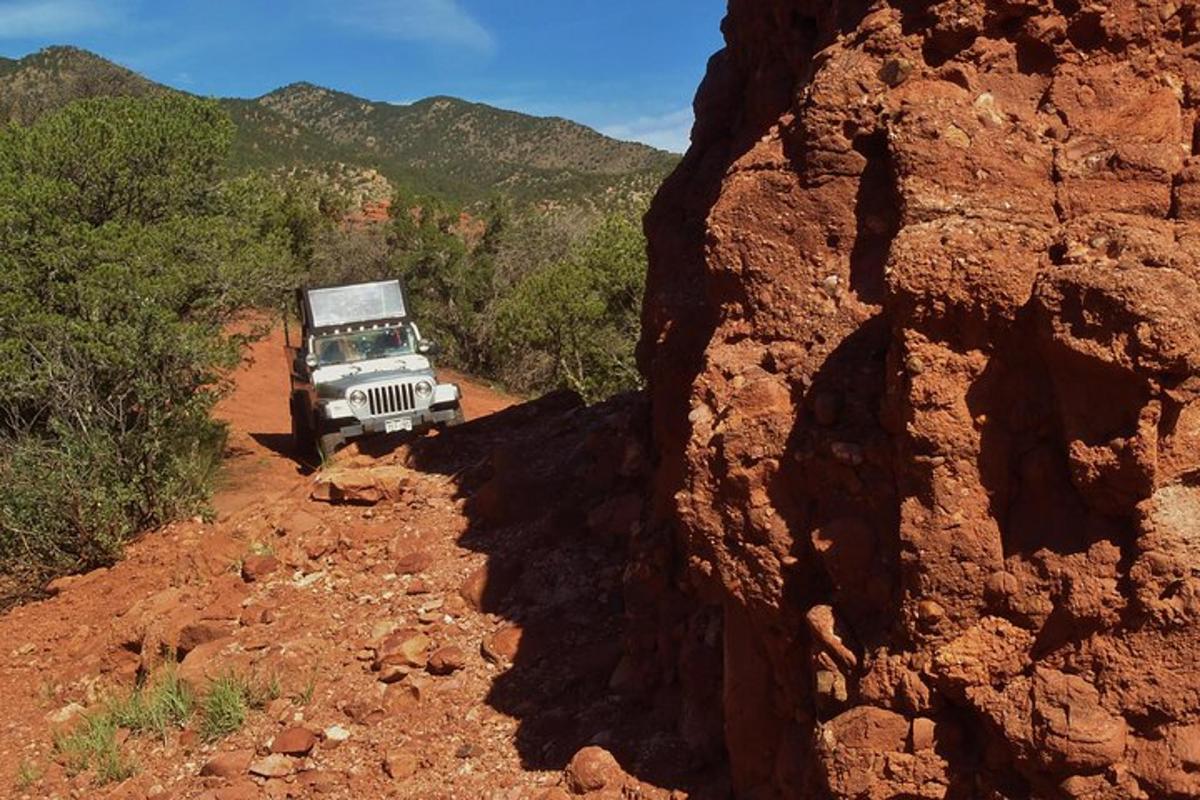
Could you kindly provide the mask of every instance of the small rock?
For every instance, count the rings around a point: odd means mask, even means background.
[[[443,609],[444,613],[453,618],[461,618],[467,615],[470,610],[465,600],[459,594],[453,594],[446,597]]]
[[[286,729],[276,736],[271,744],[270,751],[274,753],[300,757],[308,755],[316,744],[316,735],[305,727],[294,726]]]
[[[317,531],[323,524],[321,518],[305,510],[298,510],[286,521],[277,526],[276,532],[283,536],[299,536]]]
[[[248,772],[255,755],[252,750],[239,750],[215,754],[201,769],[199,774],[204,777],[209,776],[230,779],[244,775]]]
[[[417,757],[399,748],[391,748],[385,755],[383,761],[383,771],[394,780],[404,780],[414,775],[420,767],[420,763]]]
[[[258,800],[261,796],[258,786],[251,779],[244,779],[227,786],[214,790],[210,793],[200,795],[200,800]]]
[[[180,629],[176,649],[177,656],[181,658],[202,644],[222,638],[230,634],[230,626],[225,623],[212,620],[203,620],[190,623]]]
[[[483,748],[473,743],[464,743],[457,748],[455,754],[457,758],[466,759],[478,757],[484,753]]]
[[[482,566],[470,574],[460,587],[459,594],[469,607],[476,611],[480,611],[483,607],[488,578],[487,566]]]
[[[426,668],[432,675],[449,675],[465,667],[467,663],[466,655],[461,648],[451,645],[436,649],[429,657]]]
[[[493,611],[503,603],[504,598],[520,578],[520,565],[514,562],[504,562],[494,559],[475,570],[460,587],[459,594],[471,609],[478,611]]]
[[[890,87],[897,87],[909,78],[914,70],[914,64],[906,58],[893,58],[886,61],[880,69],[879,76],[884,83]]]
[[[945,610],[940,604],[932,600],[921,600],[917,606],[917,612],[918,618],[922,624],[929,626],[935,625],[945,617]]]
[[[421,690],[419,686],[409,682],[389,684],[384,694],[383,701],[383,707],[388,713],[395,714],[415,707],[421,701]]]
[[[340,725],[334,724],[324,729],[323,734],[325,738],[327,747],[335,747],[343,743],[349,739],[351,735],[349,731]]]
[[[347,703],[342,708],[343,712],[353,721],[359,725],[368,726],[376,724],[386,718],[387,714],[385,710],[386,696],[384,706],[377,702],[361,699]]]
[[[84,713],[85,709],[82,705],[73,702],[55,711],[50,712],[45,716],[45,720],[52,725],[66,725]]]
[[[624,773],[612,754],[600,747],[589,746],[578,751],[567,766],[565,772],[566,784],[577,795],[617,786],[623,781]]]
[[[417,668],[424,668],[427,662],[427,653],[433,643],[429,637],[417,631],[406,630],[389,635],[378,648],[374,667],[379,670],[387,666],[403,666]]]
[[[317,561],[334,552],[337,547],[337,538],[330,533],[323,534],[311,537],[305,539],[302,545],[302,549],[306,557],[312,561]]]
[[[840,411],[840,400],[838,395],[832,392],[820,392],[815,397],[813,401],[814,416],[819,425],[828,427],[833,425],[837,422]]]
[[[254,775],[267,778],[280,778],[292,774],[294,767],[294,761],[286,755],[275,753],[252,763],[249,767],[249,772]]]
[[[404,554],[397,561],[395,568],[396,573],[402,575],[414,575],[425,572],[433,563],[433,557],[428,553],[424,551],[415,551]]]
[[[241,573],[243,578],[246,582],[254,582],[262,579],[279,569],[279,562],[274,555],[248,555],[243,560]]]
[[[826,605],[819,605],[811,608],[805,615],[809,630],[816,642],[823,646],[826,650],[846,667],[856,668],[858,664],[858,656],[845,644],[833,607]]]
[[[514,660],[520,648],[523,632],[519,626],[510,625],[502,628],[486,637],[481,644],[482,655],[491,662],[497,664],[504,664]]]

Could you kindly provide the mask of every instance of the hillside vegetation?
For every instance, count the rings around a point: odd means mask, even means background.
[[[24,584],[56,572],[107,563],[132,532],[202,509],[222,450],[223,428],[209,417],[229,369],[239,361],[243,339],[227,332],[240,312],[268,301],[296,283],[301,267],[283,197],[262,180],[222,180],[234,129],[217,104],[173,94],[148,99],[112,98],[79,101],[28,126],[0,130],[0,345],[0,568]]]
[[[230,163],[240,172],[339,162],[377,171],[411,191],[459,204],[480,204],[498,195],[523,204],[579,205],[603,211],[646,201],[678,158],[643,145],[613,140],[581,125],[561,119],[535,117],[447,97],[432,98],[404,106],[372,101],[301,82],[255,99],[222,99],[218,101],[236,123]],[[81,49],[54,46],[16,61],[0,62],[0,121],[29,122],[76,99],[107,96],[141,96],[178,92]]]
[[[403,107],[380,106],[308,86],[292,87],[262,102],[203,100],[159,86],[82,51],[56,47],[17,62],[0,61],[0,113],[11,123],[0,129],[0,459],[0,606],[57,574],[111,563],[131,535],[164,522],[204,511],[224,447],[224,429],[210,414],[251,336],[229,333],[248,309],[280,308],[297,285],[400,276],[409,286],[424,330],[444,346],[443,362],[531,395],[563,386],[593,400],[640,384],[632,357],[646,266],[640,220],[646,197],[671,157],[640,146],[615,143],[570,122],[532,118],[443,98]],[[363,148],[379,151],[378,169],[367,165]]]

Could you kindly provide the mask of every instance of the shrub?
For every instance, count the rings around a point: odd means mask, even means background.
[[[639,330],[640,305],[645,284],[646,258],[643,234],[633,220],[618,215],[608,218],[562,260],[523,278],[499,307],[498,343],[510,363],[537,354],[544,374],[538,377],[540,383],[573,389],[590,401],[641,385],[633,353]]]
[[[214,103],[178,96],[149,99],[103,99],[78,102],[28,128],[0,128],[0,346],[0,570],[34,581],[55,573],[110,563],[135,531],[198,511],[205,503],[223,443],[224,430],[209,415],[247,338],[227,334],[229,323],[250,306],[276,296],[295,282],[296,258],[289,214],[281,197],[254,179],[224,181],[221,172],[232,135],[232,124]]]

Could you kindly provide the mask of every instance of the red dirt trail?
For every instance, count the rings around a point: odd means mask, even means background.
[[[640,508],[635,475],[641,451],[631,443],[629,413],[620,403],[588,408],[562,395],[511,408],[515,399],[444,371],[463,386],[467,425],[409,443],[377,441],[347,449],[331,470],[315,473],[291,458],[281,335],[275,334],[254,347],[220,413],[231,425],[229,457],[212,521],[185,520],[141,537],[114,567],[55,581],[50,599],[21,606],[0,617],[0,797],[35,798],[102,797],[225,800],[314,797],[548,800],[594,785],[648,800],[686,796],[640,783],[599,748],[584,749],[570,772],[563,769],[585,745],[605,745],[639,778],[681,787],[681,746],[637,705],[614,691],[622,674],[620,591],[624,564],[621,540]],[[201,739],[199,716],[163,735],[119,732],[120,750],[135,772],[123,782],[104,782],[96,769],[69,770],[55,747],[55,732],[68,731],[168,666],[173,653],[182,679],[202,690],[223,673],[276,684],[280,696],[249,713],[241,729],[214,742]],[[336,505],[312,499],[331,484],[353,493],[360,505]]]

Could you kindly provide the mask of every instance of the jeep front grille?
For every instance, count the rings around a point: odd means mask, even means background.
[[[385,386],[371,388],[367,390],[369,401],[370,416],[382,416],[411,411],[417,408],[412,384],[394,384]]]

